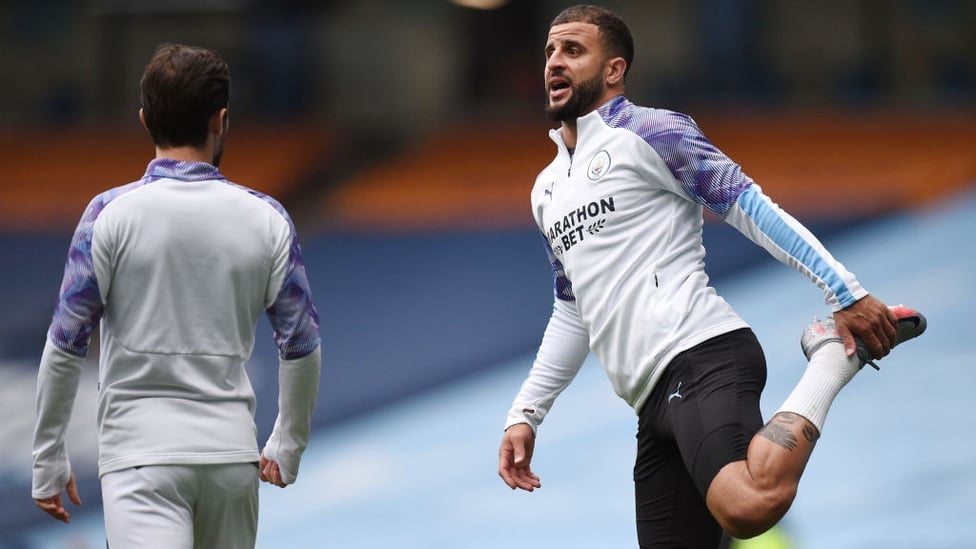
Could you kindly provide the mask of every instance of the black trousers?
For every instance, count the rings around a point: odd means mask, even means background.
[[[760,345],[752,330],[745,328],[712,338],[678,355],[669,365],[640,412],[637,437],[638,446],[634,472],[638,539],[641,548],[704,548],[727,547],[730,540],[707,509],[705,498],[709,485],[721,468],[730,462],[744,460],[751,438],[763,425],[760,407],[760,396],[766,381],[766,361]]]

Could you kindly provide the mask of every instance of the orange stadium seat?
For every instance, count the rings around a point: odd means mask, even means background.
[[[49,131],[7,131],[0,134],[0,148],[4,153],[0,160],[0,230],[16,230],[32,232],[57,231],[73,228],[89,200],[103,190],[139,179],[154,154],[151,140],[145,132],[127,129],[82,129]],[[230,179],[280,199],[289,196],[318,165],[331,143],[328,135],[318,127],[234,127],[227,142],[222,171]]]
[[[391,159],[361,171],[324,198],[323,206],[334,225],[360,230],[418,230],[448,228],[471,228],[526,227],[532,223],[528,197],[536,172],[551,159],[555,145],[546,137],[547,125],[537,124],[519,127],[501,126],[479,126],[441,132],[399,152]]]
[[[889,114],[855,115],[831,113],[746,114],[704,114],[694,117],[708,137],[736,162],[780,204],[797,215],[832,219],[865,213],[874,214],[916,205],[976,182],[976,156],[971,152],[976,135],[976,116]],[[443,132],[404,150],[388,161],[364,170],[326,196],[322,206],[333,223],[360,231],[520,228],[532,226],[528,195],[537,172],[553,158],[554,144],[546,137],[547,125],[524,125],[464,127]]]

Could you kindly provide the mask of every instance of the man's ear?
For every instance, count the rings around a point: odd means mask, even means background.
[[[140,108],[138,112],[139,119],[143,127],[148,131],[148,127],[146,124],[145,114],[143,108]]]
[[[212,115],[209,122],[209,132],[219,135],[226,132],[229,124],[228,108],[221,108]]]
[[[608,60],[606,67],[606,83],[611,86],[623,85],[623,83],[627,67],[627,64],[624,58],[620,57],[615,57]]]

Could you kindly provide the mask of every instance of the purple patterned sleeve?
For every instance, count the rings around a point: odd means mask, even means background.
[[[319,324],[319,317],[315,307],[295,227],[282,205],[270,197],[253,191],[251,192],[270,203],[288,221],[291,236],[287,270],[277,297],[266,312],[274,332],[274,338],[279,350],[279,356],[286,360],[298,359],[311,353],[320,345]]]
[[[742,192],[752,184],[752,180],[742,173],[740,166],[731,160],[708,140],[690,117],[676,113],[672,113],[667,119],[668,123],[660,133],[646,137],[647,142],[657,151],[691,198],[724,218]]]
[[[566,301],[575,301],[575,295],[572,288],[572,284],[566,275],[562,264],[555,254],[545,234],[540,232],[545,245],[546,252],[552,268],[554,285],[554,293],[556,298]]]
[[[279,349],[280,357],[287,360],[301,358],[313,352],[320,345],[319,326],[319,317],[313,302],[310,288],[297,239],[293,237],[289,261],[289,269],[276,299],[266,311],[274,331],[274,338]]]
[[[728,213],[742,192],[753,184],[752,180],[743,173],[740,166],[723,153],[708,140],[694,121],[686,115],[668,110],[641,108],[622,100],[608,105],[604,115],[612,126],[626,128],[642,137],[661,157],[689,197],[724,218]]]
[[[86,209],[76,229],[69,248],[59,296],[48,333],[48,337],[57,348],[66,353],[80,357],[86,356],[92,332],[100,319],[104,309],[94,268],[92,254],[92,233],[95,220],[111,197],[106,193],[94,198]]]

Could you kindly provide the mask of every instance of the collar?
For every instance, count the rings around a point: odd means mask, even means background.
[[[599,116],[605,120],[612,118],[618,114],[623,109],[631,104],[624,95],[617,95],[609,100],[595,110],[600,113]]]
[[[624,95],[617,95],[607,101],[592,111],[578,118],[577,119],[577,148],[579,148],[579,141],[580,137],[584,132],[584,128],[594,124],[606,125],[606,121],[614,117],[622,110],[631,104]],[[560,146],[565,147],[562,137],[562,127],[550,129],[549,137]]]
[[[170,179],[188,181],[225,180],[224,176],[220,174],[218,168],[210,164],[202,162],[193,162],[181,161],[168,158],[156,158],[148,164],[144,178],[150,181],[161,179]]]

